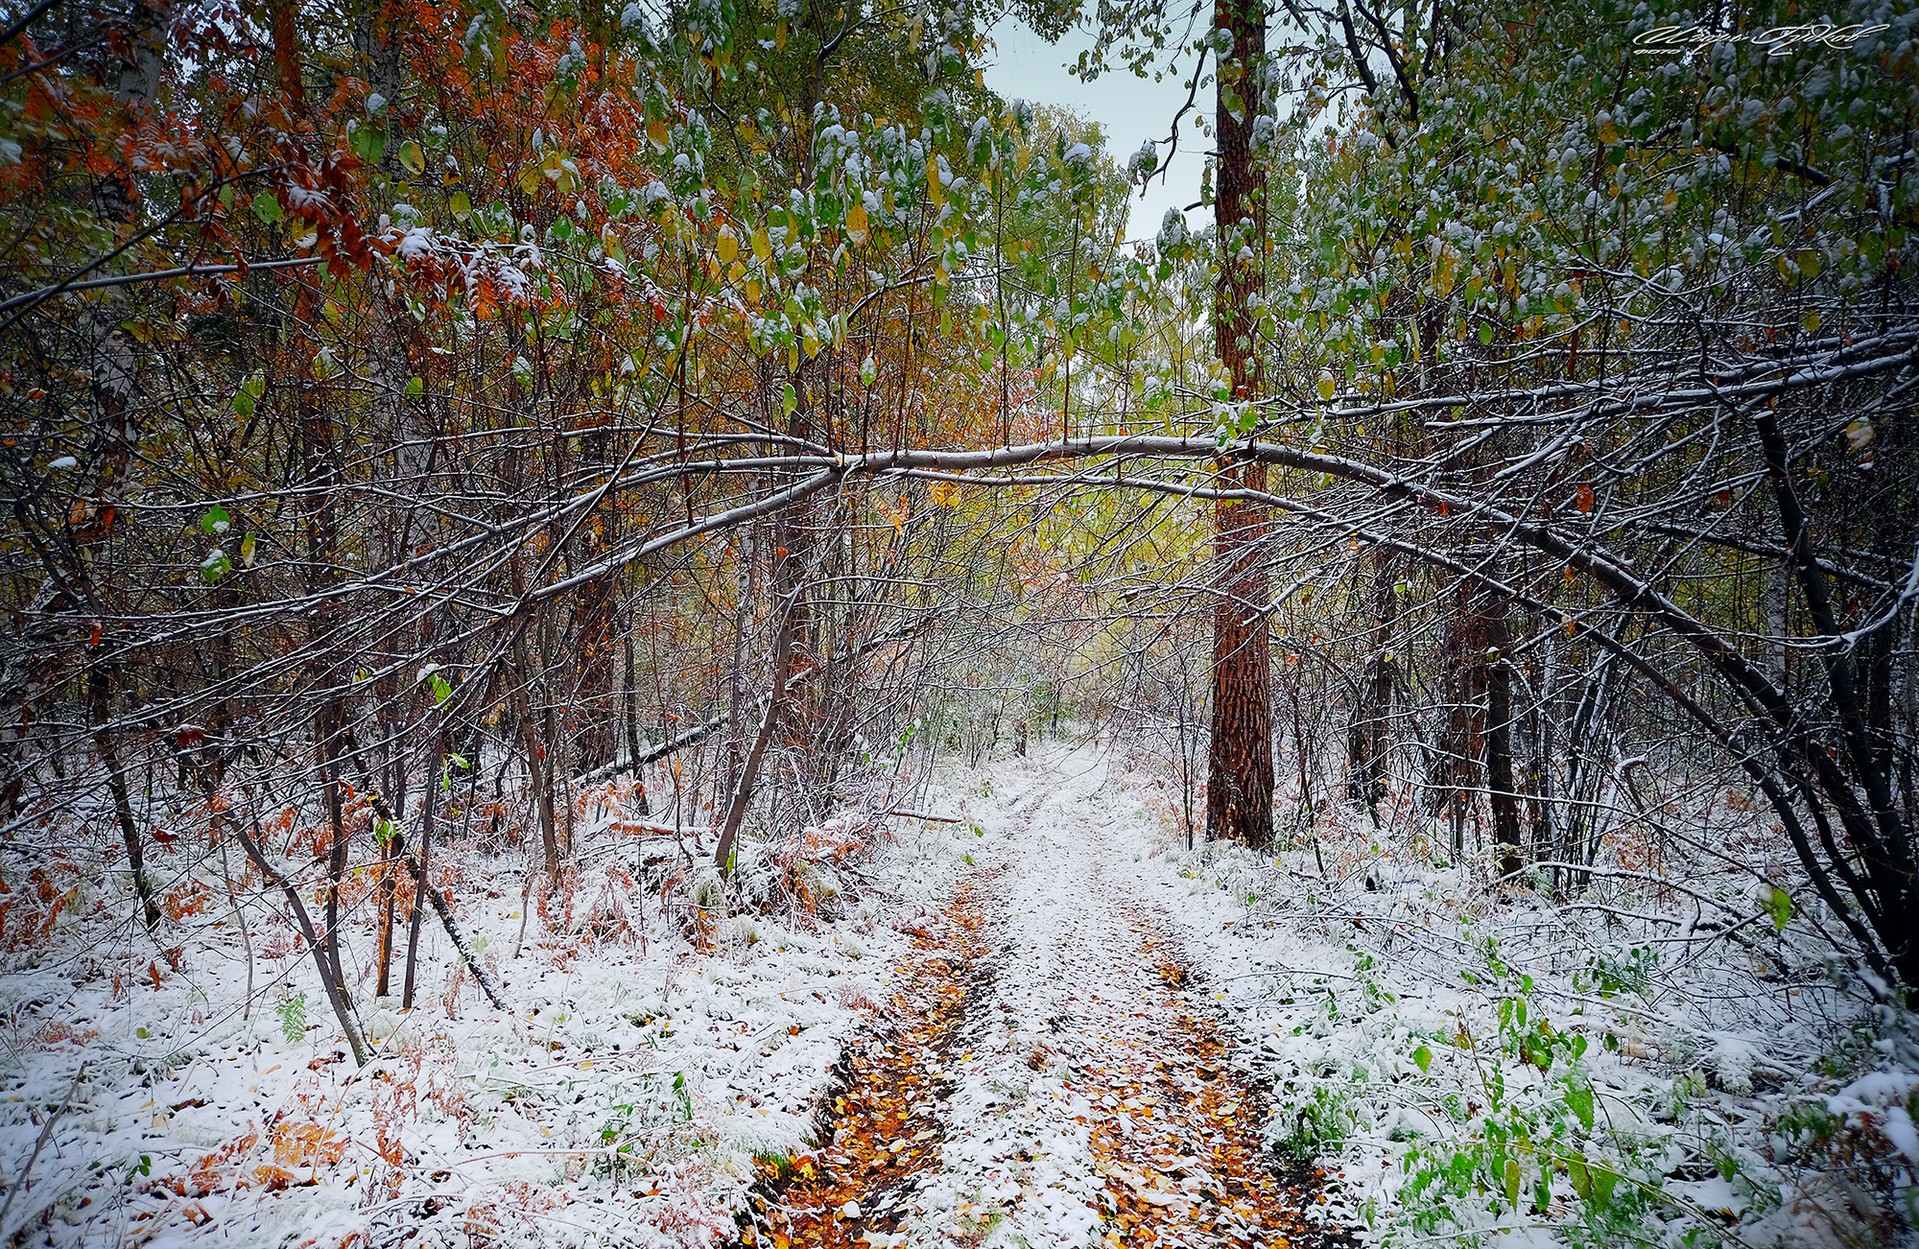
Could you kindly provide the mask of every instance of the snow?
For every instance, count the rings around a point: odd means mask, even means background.
[[[1739,960],[1799,958],[1751,898],[1747,876],[1688,878],[1696,894],[1751,909],[1767,941],[1670,949],[1672,921],[1629,893],[1569,910],[1522,889],[1488,892],[1484,862],[1446,863],[1334,806],[1264,856],[1227,844],[1186,848],[1169,768],[1151,752],[1095,741],[1034,741],[1031,757],[944,768],[912,807],[955,822],[898,819],[880,836],[849,812],[785,841],[747,841],[730,895],[703,864],[699,828],[674,839],[633,811],[630,781],[588,787],[575,814],[579,880],[549,897],[525,855],[452,839],[434,847],[435,873],[513,1010],[491,1010],[441,932],[426,928],[419,1004],[409,1012],[371,992],[370,888],[356,895],[346,935],[353,993],[377,1058],[357,1071],[272,891],[196,836],[170,831],[148,867],[170,892],[167,951],[126,927],[116,944],[95,939],[122,900],[47,847],[45,880],[80,880],[33,947],[18,938],[33,895],[18,876],[0,991],[0,1172],[17,1191],[0,1233],[50,1244],[294,1244],[420,1230],[416,1244],[729,1244],[762,1160],[819,1149],[819,1115],[849,1041],[883,1035],[898,969],[965,879],[987,923],[964,1016],[935,1062],[937,1157],[894,1199],[836,1206],[847,1222],[896,1216],[866,1242],[929,1249],[956,1234],[986,1246],[1083,1247],[1110,1232],[1116,1196],[1185,1219],[1211,1166],[1179,1104],[1202,1095],[1240,1115],[1276,1156],[1317,1157],[1328,1184],[1302,1217],[1402,1238],[1415,1214],[1506,1244],[1561,1244],[1583,1208],[1565,1174],[1548,1176],[1549,1214],[1486,1200],[1454,1201],[1419,1178],[1432,1159],[1468,1155],[1503,1114],[1668,1201],[1633,1215],[1670,1240],[1697,1218],[1734,1220],[1748,1244],[1819,1244],[1871,1234],[1828,1150],[1879,1148],[1904,1194],[1919,1163],[1919,1067],[1900,1024],[1866,1030],[1855,998],[1805,982],[1757,997],[1735,992]],[[815,906],[774,905],[797,863]],[[1222,1071],[1194,1069],[1201,1033],[1223,1045]],[[1826,1137],[1787,1126],[1808,1109],[1831,1118]],[[1518,1047],[1522,1035],[1559,1045],[1541,1067]],[[1706,803],[1735,848],[1737,812]],[[320,878],[289,861],[309,904]],[[662,854],[675,877],[629,865]],[[1592,1089],[1588,1124],[1567,1090]]]
[[[429,226],[415,226],[404,231],[395,243],[395,254],[401,259],[408,262],[414,262],[425,259],[433,254],[435,247],[435,231]]]
[[[0,1238],[41,1227],[54,1245],[109,1243],[130,1232],[148,1246],[201,1244],[211,1228],[238,1244],[333,1243],[418,1221],[426,1244],[467,1244],[463,1229],[494,1228],[495,1244],[707,1245],[728,1239],[758,1156],[805,1149],[840,1046],[867,1022],[904,940],[892,923],[943,896],[963,864],[950,827],[902,827],[856,880],[837,879],[842,915],[711,913],[711,947],[703,951],[668,925],[658,881],[603,865],[529,917],[520,953],[522,856],[486,861],[454,843],[434,848],[437,863],[460,862],[455,904],[468,935],[503,986],[512,1014],[490,1010],[438,930],[426,928],[421,999],[411,1013],[373,997],[368,966],[353,973],[362,1022],[379,1050],[371,1066],[355,1070],[301,951],[264,914],[278,899],[245,890],[180,920],[186,951],[177,970],[134,934],[112,952],[79,948],[74,925],[55,926],[56,954],[10,963],[0,981],[0,1007],[19,1042],[0,1050],[0,1163],[10,1184],[27,1171]],[[631,861],[631,836],[581,837],[586,862]],[[346,939],[350,957],[370,952],[369,928],[355,921]],[[185,860],[159,854],[148,870],[190,879]],[[232,915],[246,909],[255,946],[251,969]],[[25,1166],[52,1107],[63,1106],[29,1172]]]

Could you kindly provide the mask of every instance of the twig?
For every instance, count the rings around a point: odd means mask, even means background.
[[[88,1064],[82,1061],[66,1094],[50,1113],[16,1182],[7,1186],[5,1201],[0,1201],[0,1230],[4,1230],[6,1216],[19,1193],[29,1187],[32,1168],[49,1140],[59,1120],[71,1103],[72,1099],[84,1077]]]
[[[503,1013],[509,1010],[500,991],[474,951],[461,934],[445,900],[427,879],[424,866],[416,856],[409,851],[404,854],[404,861],[414,877],[417,889],[423,892],[461,957],[472,971],[492,1005]]]

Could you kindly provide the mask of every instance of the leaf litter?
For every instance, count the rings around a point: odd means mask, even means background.
[[[1104,868],[1114,855],[1101,766],[1063,775],[1048,766],[1019,793],[969,805],[991,861],[964,884],[897,970],[890,1015],[864,1043],[849,1048],[821,1125],[830,1144],[810,1155],[762,1163],[764,1180],[743,1245],[915,1248],[939,1246],[1315,1246],[1355,1244],[1349,1231],[1307,1213],[1323,1201],[1319,1173],[1280,1166],[1261,1132],[1269,1117],[1261,1090],[1234,1061],[1235,1040],[1167,931],[1167,915],[1124,875]]]

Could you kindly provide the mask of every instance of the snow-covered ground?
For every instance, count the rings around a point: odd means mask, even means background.
[[[1035,742],[1032,756],[943,771],[918,807],[952,821],[893,820],[886,835],[821,834],[832,854],[742,853],[741,877],[766,880],[809,859],[782,906],[747,908],[692,878],[672,888],[608,863],[633,857],[613,832],[570,897],[522,912],[522,862],[450,847],[456,908],[513,1009],[492,1010],[436,931],[427,944],[421,1003],[405,1016],[356,987],[379,1057],[356,1071],[297,949],[257,879],[229,896],[211,858],[196,870],[209,899],[177,922],[178,966],[127,939],[116,951],[95,938],[122,898],[87,882],[0,979],[0,1242],[64,1245],[702,1245],[728,1243],[767,1169],[833,1146],[814,1131],[848,1040],[883,1046],[913,1003],[887,1004],[963,878],[982,920],[964,1017],[926,1060],[938,1104],[915,1109],[914,1170],[878,1221],[856,1202],[830,1216],[869,1245],[1231,1244],[1314,1238],[1310,1223],[1404,1244],[1500,1231],[1496,1243],[1880,1244],[1908,1236],[1919,1152],[1911,1120],[1919,1084],[1907,1020],[1800,978],[1759,1000],[1725,991],[1756,957],[1805,960],[1803,934],[1669,950],[1625,895],[1590,913],[1478,890],[1470,869],[1378,841],[1357,816],[1268,857],[1225,845],[1182,849],[1159,761],[1095,742]],[[1274,1177],[1271,1159],[1319,1160],[1326,1180]],[[364,959],[372,941],[357,926],[347,944]]]
[[[356,1070],[312,975],[311,959],[288,938],[270,890],[241,893],[255,934],[245,942],[225,900],[181,921],[179,967],[137,946],[118,954],[86,943],[104,918],[71,906],[30,962],[13,961],[0,981],[0,1177],[8,1191],[0,1243],[315,1246],[349,1243],[699,1245],[729,1241],[757,1156],[803,1147],[843,1041],[865,1025],[916,916],[945,897],[964,864],[953,826],[897,820],[871,859],[806,869],[812,907],[732,914],[712,889],[706,950],[667,921],[658,880],[607,867],[580,880],[569,907],[555,898],[542,914],[523,915],[520,856],[492,862],[448,848],[439,861],[459,864],[459,919],[502,987],[511,1013],[490,1008],[438,929],[428,924],[420,1001],[410,1014],[371,1000],[371,973],[357,988],[377,1059]],[[368,956],[371,926],[353,925],[348,952]]]
[[[1170,776],[1157,758],[1125,754],[1100,792],[1145,894],[1158,901],[1248,1048],[1242,1057],[1271,1094],[1267,1136],[1283,1151],[1323,1159],[1330,1203],[1387,1244],[1860,1246],[1913,1245],[1919,1220],[1919,1031],[1912,1014],[1872,1004],[1857,976],[1797,911],[1790,919],[1742,867],[1738,855],[1769,840],[1748,835],[1737,794],[1725,801],[1715,855],[1672,860],[1661,875],[1629,870],[1563,906],[1528,888],[1492,892],[1486,862],[1441,863],[1426,829],[1377,830],[1354,809],[1322,810],[1318,850],[1297,835],[1270,857],[1222,843],[1183,852],[1171,830]]]
[[[968,812],[988,843],[982,861],[996,866],[992,893],[1001,914],[997,971],[954,1074],[939,1162],[915,1189],[915,1215],[890,1243],[923,1247],[949,1243],[955,1230],[984,1237],[983,1244],[1072,1249],[1117,1236],[1121,1243],[1269,1243],[1293,1228],[1294,1194],[1280,1190],[1259,1158],[1255,1098],[1235,1072],[1225,1068],[1204,1008],[1187,1002],[1185,959],[1166,939],[1176,920],[1151,893],[1167,864],[1135,854],[1145,833],[1143,808],[1095,748],[1050,745],[1028,760],[1009,760],[982,777]]]

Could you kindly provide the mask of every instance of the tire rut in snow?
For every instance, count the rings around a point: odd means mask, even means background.
[[[849,1045],[837,1065],[821,1117],[822,1149],[775,1164],[765,1163],[741,1244],[787,1249],[796,1246],[852,1246],[871,1242],[867,1235],[894,1232],[912,1211],[915,1178],[937,1164],[945,1133],[939,1107],[951,1084],[946,1062],[971,1009],[991,983],[997,968],[987,957],[993,947],[983,895],[990,868],[960,885],[933,925],[914,932],[914,952],[902,965],[888,1011],[892,1026]]]
[[[1216,1015],[1188,991],[1194,979],[1175,945],[1143,907],[1124,901],[1116,907],[1138,938],[1141,965],[1157,980],[1124,1009],[1109,1010],[1099,1029],[1113,1044],[1085,1072],[1089,1095],[1101,1113],[1089,1126],[1095,1170],[1103,1177],[1108,1245],[1186,1247],[1238,1245],[1335,1247],[1357,1243],[1344,1230],[1311,1221],[1304,1212],[1320,1200],[1315,1173],[1279,1174],[1258,1129],[1267,1116],[1261,1089],[1232,1068],[1226,1031]]]

